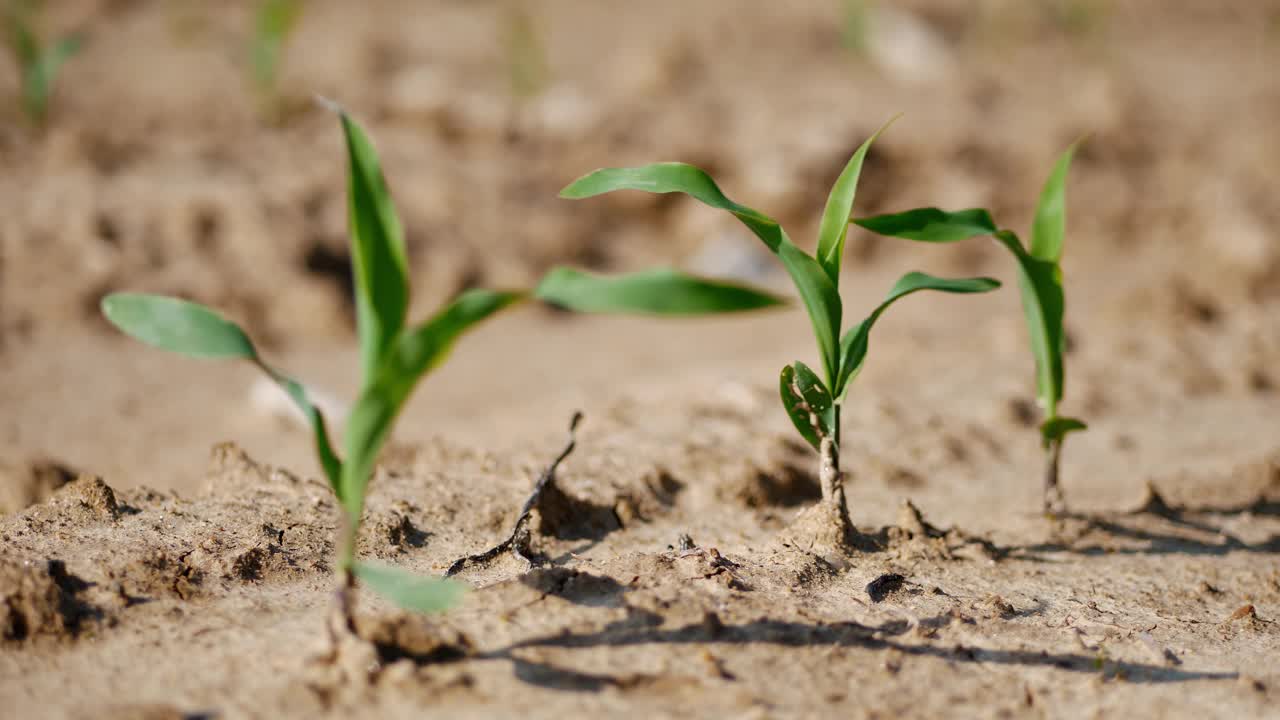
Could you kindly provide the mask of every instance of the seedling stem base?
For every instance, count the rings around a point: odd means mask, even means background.
[[[1049,441],[1046,452],[1046,465],[1044,479],[1044,511],[1046,515],[1056,515],[1066,512],[1065,500],[1059,484],[1059,473],[1062,438]]]

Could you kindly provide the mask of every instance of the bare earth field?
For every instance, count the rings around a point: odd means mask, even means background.
[[[838,2],[531,1],[552,78],[542,95],[517,101],[507,89],[499,2],[313,0],[292,42],[283,75],[288,110],[278,127],[259,121],[240,60],[248,5],[73,0],[50,4],[50,28],[88,28],[89,48],[67,65],[49,129],[28,129],[11,102],[0,109],[0,717],[41,717],[1280,717],[1280,91],[1280,3],[1269,0],[1058,2],[884,2],[871,51],[858,57],[841,46]],[[625,195],[575,203],[555,198],[561,186],[594,167],[680,158],[709,168],[733,198],[777,215],[799,244],[812,237],[828,188],[853,149],[890,116],[905,114],[877,143],[862,176],[857,215],[921,206],[989,206],[1005,226],[1026,229],[1041,180],[1066,144],[1089,135],[1071,173],[1066,269],[1070,347],[1065,410],[1091,422],[1063,451],[1067,515],[1043,516],[1032,368],[1011,263],[989,240],[922,248],[850,231],[845,316],[861,316],[905,270],[998,276],[1007,288],[982,297],[908,299],[881,323],[845,411],[843,459],[859,550],[841,553],[815,546],[792,522],[819,495],[816,459],[779,410],[777,370],[815,353],[800,309],[720,320],[583,319],[530,306],[480,328],[420,388],[373,481],[360,554],[429,574],[504,538],[539,472],[560,450],[572,411],[586,413],[577,444],[531,526],[532,570],[511,555],[468,566],[459,576],[474,587],[458,609],[431,617],[402,614],[366,592],[358,605],[359,640],[327,648],[336,506],[310,454],[307,432],[260,391],[251,367],[199,363],[143,348],[114,333],[96,313],[99,298],[121,288],[176,293],[223,308],[249,328],[274,360],[342,404],[355,392],[356,361],[345,230],[344,161],[337,123],[306,99],[313,92],[340,99],[371,131],[408,231],[416,319],[464,287],[524,285],[554,263],[617,271],[659,263],[786,288],[786,278],[733,221],[683,198]],[[0,63],[0,96],[15,92],[12,67]],[[1046,8],[1094,7],[1082,17]]]

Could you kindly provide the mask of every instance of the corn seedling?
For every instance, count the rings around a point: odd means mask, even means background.
[[[261,111],[266,118],[272,121],[277,120],[281,111],[279,89],[279,72],[288,41],[300,18],[304,7],[304,0],[260,0],[255,10],[250,48],[250,63],[251,75]]]
[[[331,442],[325,420],[302,385],[265,361],[242,328],[204,306],[177,298],[131,293],[110,294],[101,302],[104,315],[124,333],[158,348],[198,358],[244,360],[253,364],[284,390],[309,421],[321,467],[341,508],[336,550],[339,581],[333,632],[354,630],[352,610],[356,580],[407,610],[432,611],[448,608],[459,596],[464,587],[446,579],[419,577],[391,567],[363,562],[356,558],[356,541],[364,508],[365,495],[378,453],[420,377],[444,361],[456,340],[477,323],[514,304],[533,297],[575,311],[674,314],[739,311],[775,305],[782,302],[766,293],[661,269],[603,278],[567,268],[554,268],[533,291],[497,291],[477,289],[464,292],[420,326],[406,328],[409,289],[404,236],[373,147],[363,130],[335,105],[344,133],[349,165],[348,198],[362,380],[360,394],[346,422],[341,459]]]
[[[513,97],[518,100],[534,98],[545,90],[550,80],[550,69],[543,43],[535,21],[525,4],[525,0],[510,0],[504,10],[502,20],[502,41],[506,55],[506,66],[510,91]]]
[[[822,377],[807,365],[798,361],[781,369],[780,389],[783,405],[800,435],[818,451],[822,500],[820,510],[829,513],[838,524],[841,540],[851,535],[839,462],[840,411],[851,383],[861,369],[867,353],[870,331],[877,320],[892,303],[919,290],[931,290],[952,293],[978,293],[996,289],[1000,283],[990,278],[946,279],[915,272],[902,276],[886,298],[870,315],[841,335],[842,303],[838,288],[845,240],[862,164],[879,131],[855,151],[831,190],[820,224],[815,257],[798,248],[774,219],[729,199],[704,170],[684,163],[659,163],[641,167],[600,169],[580,178],[561,191],[563,197],[579,199],[619,190],[639,190],[654,193],[682,192],[712,207],[728,211],[747,227],[779,259],[795,285],[810,318],[821,361]]]
[[[50,103],[59,71],[64,63],[82,49],[82,40],[76,35],[63,36],[46,45],[40,38],[34,27],[39,4],[33,0],[12,0],[5,8],[3,17],[5,37],[20,75],[20,92],[21,106],[28,120],[34,125],[41,126],[46,122]]]
[[[1062,497],[1059,485],[1059,468],[1062,443],[1067,434],[1086,429],[1085,423],[1075,418],[1060,415],[1058,409],[1064,393],[1065,373],[1064,369],[1065,335],[1063,323],[1065,304],[1061,264],[1066,221],[1065,186],[1068,172],[1075,150],[1074,145],[1061,155],[1042,190],[1031,230],[1029,246],[1025,246],[1013,231],[998,228],[987,209],[971,209],[949,212],[932,207],[854,220],[859,226],[883,235],[930,243],[949,243],[989,234],[1013,254],[1018,266],[1021,295],[1032,352],[1035,360],[1037,399],[1045,415],[1039,429],[1047,460],[1044,478],[1044,506],[1046,513],[1062,509]]]
[[[852,53],[859,55],[866,53],[871,39],[875,0],[840,0],[842,16],[841,21],[841,41],[844,48]]]

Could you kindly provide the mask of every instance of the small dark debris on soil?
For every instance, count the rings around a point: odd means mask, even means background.
[[[1003,619],[1009,619],[1015,617],[1018,613],[1015,607],[1001,596],[994,594],[989,594],[975,606],[988,612],[990,617],[997,617]]]
[[[896,573],[887,573],[879,576],[866,585],[866,591],[872,602],[878,603],[884,600],[888,596],[901,589],[907,579],[903,575]]]
[[[1251,604],[1246,604],[1235,611],[1228,617],[1228,621],[1235,621],[1245,619],[1256,619],[1257,617],[1255,606]]]

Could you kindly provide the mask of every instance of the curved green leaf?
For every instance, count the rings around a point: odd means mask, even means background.
[[[730,200],[707,173],[696,166],[675,162],[664,162],[638,167],[599,169],[577,179],[562,190],[560,196],[567,199],[582,199],[618,190],[636,190],[653,193],[684,193],[712,207],[730,212],[755,234],[770,250],[776,253],[780,244],[788,241],[779,224],[773,219],[758,211]]]
[[[465,584],[445,578],[420,576],[386,565],[358,562],[352,568],[353,574],[372,590],[403,609],[418,612],[436,612],[448,609],[456,605],[469,589]]]
[[[870,331],[883,312],[896,301],[918,291],[929,290],[957,294],[985,293],[996,289],[1002,285],[995,279],[983,277],[971,278],[940,278],[917,272],[911,272],[901,277],[889,293],[886,299],[863,321],[849,330],[841,340],[841,359],[839,380],[836,385],[835,396],[842,399],[846,393],[849,385],[860,370],[868,351]]]
[[[24,71],[37,63],[40,55],[40,42],[31,29],[31,19],[28,11],[14,3],[3,11],[4,17],[6,37],[6,43],[9,47],[20,70]]]
[[[170,297],[135,293],[113,293],[102,299],[101,308],[106,318],[118,328],[135,339],[161,349],[197,358],[212,359],[236,358],[256,361],[258,357],[254,346],[240,327],[204,305]]]
[[[135,339],[164,350],[202,359],[242,359],[253,363],[285,391],[307,419],[312,428],[318,457],[327,478],[341,502],[343,496],[339,485],[342,465],[332,448],[323,416],[310,400],[301,384],[264,362],[245,332],[240,327],[203,305],[171,297],[132,293],[115,293],[105,297],[100,304],[105,317],[118,328]]]
[[[458,338],[474,325],[525,297],[524,292],[503,292],[477,289],[466,291],[422,325],[401,335],[386,357],[375,379],[361,393],[347,421],[344,442],[346,454],[341,483],[343,501],[352,521],[358,524],[363,508],[365,490],[379,451],[394,421],[421,377],[444,360]]]
[[[1029,254],[1013,231],[1002,230],[994,236],[1013,253],[1019,265],[1019,284],[1029,338],[1036,366],[1037,393],[1047,417],[1055,417],[1057,402],[1061,400],[1064,388],[1064,375],[1062,358],[1064,351],[1063,317],[1065,301],[1059,266],[1054,263],[1038,259]]]
[[[534,290],[534,297],[570,310],[593,313],[634,313],[664,315],[683,315],[745,311],[781,305],[786,301],[769,293],[746,286],[692,276],[670,269],[655,269],[619,275],[597,275],[565,267],[555,267],[545,275]]]
[[[853,154],[833,186],[823,213],[819,228],[816,257],[834,285],[838,287],[840,271],[848,226],[864,160],[872,144],[887,127],[894,122],[895,118],[889,121],[864,142]]]
[[[1060,261],[1065,233],[1066,206],[1065,201],[1065,186],[1070,164],[1079,143],[1075,143],[1060,156],[1044,186],[1038,204],[1030,235],[1029,252],[1035,258],[1056,264]]]
[[[853,220],[855,224],[881,235],[934,243],[950,243],[978,236],[994,234],[998,229],[987,210],[978,208],[949,212],[933,207],[915,209],[899,213],[881,215]]]
[[[792,365],[785,366],[780,374],[780,395],[785,410],[802,437],[815,449],[819,449],[822,437],[834,437],[836,428],[835,407],[831,394],[815,373],[803,363],[797,361]]]
[[[372,383],[384,356],[391,348],[404,325],[409,298],[406,255],[402,229],[382,173],[376,152],[363,130],[340,108],[336,108],[341,121],[349,157],[348,200],[358,326],[364,384]]]
[[[1061,439],[1071,432],[1087,430],[1087,424],[1080,420],[1075,418],[1060,416],[1051,418],[1041,424],[1040,429],[1043,441],[1046,446],[1052,441]]]
[[[736,203],[728,198],[705,171],[685,163],[658,163],[640,167],[601,169],[583,176],[563,189],[560,196],[571,199],[580,199],[618,190],[637,190],[655,193],[682,192],[710,206],[730,212],[752,231],[782,262],[799,291],[811,320],[828,379],[834,379],[838,361],[837,339],[841,320],[841,301],[836,287],[818,261],[795,246],[775,220],[751,208]]]
[[[839,349],[838,344],[839,330],[842,319],[842,301],[837,289],[818,262],[788,241],[780,246],[778,256],[790,275],[808,312],[828,380],[834,381],[839,367]]]

